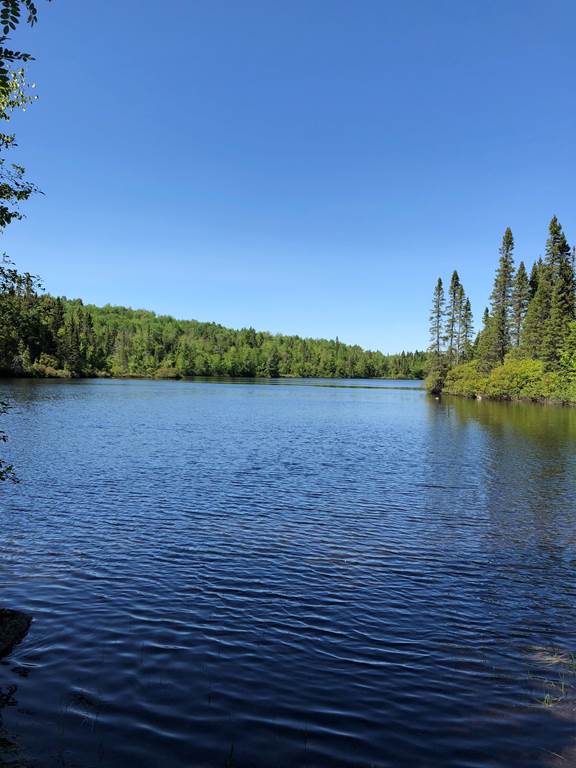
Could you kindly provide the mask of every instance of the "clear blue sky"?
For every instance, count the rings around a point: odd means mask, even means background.
[[[15,43],[38,56],[31,73],[41,99],[16,121],[22,162],[45,193],[27,207],[28,218],[7,230],[2,245],[20,267],[42,274],[48,291],[97,303],[118,303],[182,317],[303,335],[333,337],[388,351],[427,346],[428,308],[435,279],[458,267],[478,321],[488,296],[503,229],[513,227],[518,257],[530,261],[543,252],[549,218],[557,213],[571,242],[576,239],[576,3],[572,0],[434,0],[164,0],[55,0],[50,5],[40,0],[39,26],[19,32]]]

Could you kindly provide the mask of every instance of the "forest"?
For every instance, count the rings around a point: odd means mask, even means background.
[[[424,378],[426,352],[404,352],[392,355],[363,350],[360,346],[343,344],[338,340],[313,339],[259,332],[251,328],[232,330],[215,323],[176,319],[146,311],[114,306],[99,307],[41,293],[38,279],[27,273],[22,274],[6,261],[0,268],[0,373],[6,376],[58,377],[125,376],[167,378],[194,376],[275,377],[287,376],[365,378]]]
[[[571,248],[557,218],[553,217],[549,225],[544,258],[538,258],[528,271],[523,260],[515,267],[513,234],[509,227],[504,233],[489,306],[484,311],[481,330],[473,340],[471,308],[457,271],[453,272],[447,293],[440,277],[434,289],[430,323],[429,367],[427,385],[429,392],[509,400],[524,399],[576,404],[576,250]]]

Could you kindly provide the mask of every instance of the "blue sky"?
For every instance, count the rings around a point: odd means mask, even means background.
[[[116,303],[233,326],[340,339],[387,351],[427,346],[428,307],[435,279],[458,268],[479,322],[488,295],[503,230],[511,225],[517,242],[516,257],[531,261],[543,252],[549,218],[557,213],[571,242],[576,241],[576,105],[574,101],[576,5],[572,0],[520,0],[469,2],[458,0],[278,0],[121,0],[55,0],[50,5],[41,1],[39,26],[19,32],[15,43],[38,57],[31,71],[40,99],[14,123],[20,145],[18,158],[45,193],[27,206],[27,219],[8,229],[1,244],[20,267],[41,274],[48,291],[97,303]]]

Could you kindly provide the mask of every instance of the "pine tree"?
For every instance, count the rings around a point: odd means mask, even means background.
[[[522,328],[528,309],[530,298],[530,284],[524,263],[521,260],[513,282],[511,304],[512,302],[512,317],[511,342],[513,347],[519,347],[521,343]]]
[[[492,348],[490,352],[490,357],[496,363],[502,363],[506,354],[510,350],[511,340],[511,304],[512,284],[514,276],[514,265],[513,256],[514,242],[511,230],[508,226],[504,234],[500,251],[499,266],[496,273],[491,299]]]
[[[430,345],[429,350],[432,356],[437,360],[441,357],[443,349],[444,321],[445,315],[445,297],[442,279],[439,276],[436,286],[434,290],[432,308],[430,316]]]

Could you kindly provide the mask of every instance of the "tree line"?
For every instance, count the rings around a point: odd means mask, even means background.
[[[475,396],[488,396],[504,398],[523,397],[571,402],[576,401],[576,250],[570,246],[558,220],[554,215],[549,225],[544,258],[537,258],[529,272],[522,260],[516,269],[514,258],[514,239],[511,229],[507,228],[502,239],[489,307],[484,311],[481,329],[472,342],[472,318],[471,309],[459,281],[458,273],[454,271],[446,302],[442,279],[438,280],[433,294],[430,333],[428,389],[434,393],[445,392]]]
[[[215,323],[176,319],[146,311],[113,306],[98,307],[41,293],[38,279],[27,273],[21,274],[8,262],[0,266],[0,373],[11,376],[65,377],[104,376],[154,376],[160,378],[177,378],[183,376],[206,376],[271,377],[288,376],[366,378],[377,377],[423,378],[426,360],[426,352],[404,352],[394,355],[387,355],[335,340],[313,339],[259,332],[252,328],[233,330]]]

